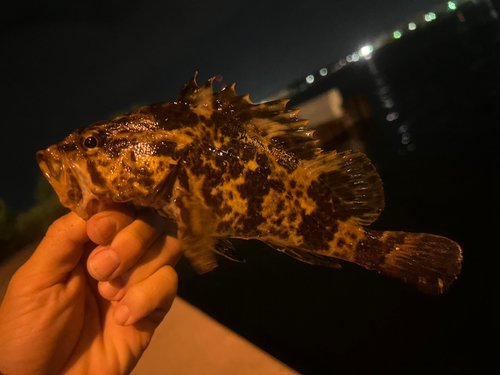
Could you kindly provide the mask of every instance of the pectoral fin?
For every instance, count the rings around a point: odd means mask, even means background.
[[[212,250],[215,253],[223,256],[230,260],[238,262],[245,262],[245,260],[241,257],[239,255],[233,245],[230,241],[224,238],[219,238],[215,246]]]

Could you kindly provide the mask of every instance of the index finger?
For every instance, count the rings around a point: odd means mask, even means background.
[[[118,233],[133,222],[135,218],[135,211],[130,206],[123,204],[116,204],[109,207],[106,210],[96,214],[89,219],[87,226],[87,232],[91,240],[98,245],[109,245],[117,234]]]

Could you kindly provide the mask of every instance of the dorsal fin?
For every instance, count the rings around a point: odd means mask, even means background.
[[[265,142],[265,146],[280,149],[300,159],[309,159],[315,157],[321,150],[315,146],[317,141],[312,138],[312,131],[307,130],[307,120],[301,119],[297,116],[298,110],[290,110],[285,107],[289,100],[279,100],[258,104],[253,104],[248,95],[237,95],[234,84],[223,88],[219,93],[214,93],[212,88],[213,78],[200,87],[196,82],[196,73],[181,91],[176,100],[194,107],[206,106],[219,116],[224,117],[218,124],[224,124],[228,126],[235,125],[240,126],[250,137],[254,132]]]
[[[195,73],[191,79],[184,86],[178,95],[176,99],[176,102],[184,102],[189,103],[194,96],[195,96],[197,91],[199,88],[198,84],[196,82],[196,78],[199,72],[195,72]]]
[[[319,177],[332,191],[335,195],[341,199],[352,216],[356,218],[359,224],[364,225],[370,224],[377,219],[384,207],[384,197],[382,181],[367,156],[362,153],[353,151],[347,151],[339,153],[334,151],[320,154],[314,159],[303,162],[303,167],[307,169]]]
[[[303,160],[313,158],[322,151],[316,147],[317,141],[312,138],[313,131],[307,129],[308,120],[302,119],[297,116],[299,111],[287,109],[286,106],[289,100],[280,100],[254,105],[247,110],[252,116],[252,120],[248,122],[249,126],[254,128],[262,136],[274,147],[280,148],[294,155],[298,158]]]
[[[292,154],[299,159],[310,159],[317,155],[320,151],[316,146],[317,141],[312,138],[312,131],[307,131],[307,126],[308,120],[301,119],[297,116],[298,111],[294,110],[290,110],[285,107],[289,100],[279,100],[258,104],[253,104],[248,95],[238,96],[235,91],[234,86],[232,84],[214,95],[215,102],[219,104],[221,113],[228,114],[234,119],[236,119],[250,136],[254,133],[258,134],[266,144],[266,147],[271,147],[280,149]]]
[[[215,77],[211,78],[204,84],[200,88],[196,81],[197,71],[190,80],[183,88],[176,99],[176,102],[180,102],[188,104],[194,107],[207,104],[212,102],[214,94],[213,89],[213,82],[215,79]]]

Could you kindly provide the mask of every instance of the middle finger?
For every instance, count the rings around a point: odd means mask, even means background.
[[[182,253],[179,242],[176,238],[166,235],[161,235],[155,242],[134,266],[128,271],[117,278],[110,281],[100,282],[98,287],[99,291],[103,297],[109,300],[120,300],[127,292],[130,287],[148,278],[161,268],[166,266],[174,267],[182,256]]]
[[[141,210],[134,221],[117,234],[109,246],[99,246],[93,251],[88,260],[88,269],[91,276],[100,281],[111,280],[121,275],[132,267],[155,240],[162,234],[166,227],[165,220],[149,210]]]

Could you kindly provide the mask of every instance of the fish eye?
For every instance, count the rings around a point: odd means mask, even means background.
[[[93,136],[90,136],[85,139],[83,145],[84,143],[85,148],[90,149],[92,149],[98,146],[98,142],[99,143],[97,138]]]

